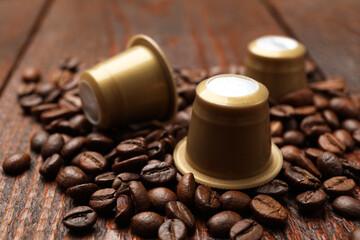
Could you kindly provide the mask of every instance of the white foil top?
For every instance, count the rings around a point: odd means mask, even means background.
[[[287,37],[277,36],[266,36],[264,37],[258,38],[256,42],[258,46],[267,50],[278,51],[283,51],[295,49],[298,45],[297,41]]]
[[[245,78],[229,76],[228,77],[224,76],[225,77],[218,77],[208,81],[207,83],[207,87],[208,89],[216,94],[227,97],[240,97],[249,95],[257,91],[259,87],[259,85],[255,82],[249,80]]]

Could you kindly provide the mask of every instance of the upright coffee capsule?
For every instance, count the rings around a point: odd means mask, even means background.
[[[278,100],[287,93],[306,87],[305,64],[305,58],[304,60],[306,49],[302,44],[292,38],[281,36],[264,36],[252,41],[248,46],[248,54],[245,63],[246,70],[245,71],[245,75],[250,77],[264,84],[268,89],[270,93],[270,97],[276,100]]]
[[[177,167],[182,173],[193,172],[196,182],[217,188],[228,189],[242,189],[254,187],[264,184],[276,177],[282,166],[282,156],[278,148],[271,142],[270,137],[268,91],[264,85],[250,78],[244,76],[231,74],[223,74],[205,80],[197,86],[191,121],[187,138],[180,141],[175,149],[174,158]]]
[[[102,128],[106,128],[133,123],[154,120],[160,122],[169,122],[177,111],[177,98],[176,87],[171,68],[159,46],[149,37],[142,35],[137,35],[130,40],[127,47],[127,50],[103,62],[84,72],[81,76],[79,86],[79,90],[85,114],[91,123]]]

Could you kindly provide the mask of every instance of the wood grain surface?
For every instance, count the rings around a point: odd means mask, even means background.
[[[44,11],[44,1],[34,0],[30,8],[24,1],[14,0],[14,7],[21,6],[21,14],[4,17],[1,13],[6,12],[1,6],[10,1],[0,1],[0,20],[9,23],[15,18],[19,26],[16,30],[18,44],[11,42],[11,28],[0,25],[0,78],[2,82],[11,73],[0,99],[0,164],[6,155],[18,151],[29,151],[29,138],[39,127],[32,118],[24,116],[17,104],[16,92],[22,71],[28,65],[41,68],[45,82],[56,68],[60,57],[75,56],[89,65],[122,51],[127,41],[136,33],[142,33],[150,35],[160,44],[173,66],[201,67],[206,69],[215,65],[225,67],[233,63],[240,64],[244,61],[247,43],[255,38],[265,34],[291,34],[275,17],[268,4],[262,1],[212,0],[204,1],[180,0],[136,1],[60,0],[48,1]],[[17,177],[7,176],[0,170],[0,239],[72,239],[79,236],[70,235],[61,223],[64,213],[71,209],[71,200],[67,198],[54,182],[45,182],[38,172],[42,161],[32,152],[33,160],[30,170]],[[296,12],[289,1],[274,1],[273,7],[283,15],[287,25],[308,47],[309,51],[326,75],[335,74],[344,75],[351,86],[357,88],[359,72],[350,65],[343,64],[341,69],[332,58],[333,56],[348,57],[351,61],[357,56],[355,52],[344,50],[343,54],[338,54],[338,45],[332,42],[341,40],[326,32],[339,27],[322,22],[301,27],[306,12],[316,11],[316,6],[306,3],[303,10]],[[283,203],[289,210],[291,217],[285,229],[266,229],[263,239],[345,239],[351,230],[360,225],[359,221],[349,221],[331,212],[331,205],[327,205],[324,213],[311,218],[300,216],[294,202],[286,198]],[[128,229],[119,229],[111,219],[101,218],[92,231],[84,239],[136,239]],[[199,219],[193,239],[209,239],[204,223]],[[359,32],[349,27],[343,29],[342,35],[359,38]],[[328,5],[332,8],[322,15],[326,20],[326,15],[336,11],[337,5],[333,3]],[[322,44],[318,43],[316,32],[323,32],[321,39]],[[355,192],[359,198],[359,189]],[[360,159],[358,151],[356,159]]]

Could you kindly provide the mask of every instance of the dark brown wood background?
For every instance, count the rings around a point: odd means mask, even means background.
[[[307,46],[309,55],[318,66],[323,77],[338,75],[343,76],[353,91],[360,93],[360,0],[318,0],[314,1],[292,0],[155,0],[30,0],[0,0],[0,164],[6,155],[18,151],[29,151],[29,137],[39,126],[29,117],[24,117],[21,110],[18,106],[15,92],[20,81],[21,70],[28,65],[39,67],[42,71],[45,79],[56,67],[60,58],[68,56],[78,56],[82,61],[90,63],[113,55],[123,50],[128,39],[136,33],[143,33],[152,36],[162,47],[173,66],[184,66],[208,68],[214,65],[226,66],[243,63],[246,53],[246,46],[249,41],[265,34],[281,34],[295,37]],[[31,170],[17,177],[9,177],[0,172],[0,239],[54,239],[73,238],[61,224],[62,215],[71,208],[71,202],[60,190],[55,183],[44,183],[38,172],[41,162],[34,153]],[[312,218],[305,218],[298,213],[293,202],[286,200],[284,204],[289,210],[291,217],[286,228],[274,230],[267,229],[264,239],[345,239],[351,230],[360,225],[359,221],[350,221],[330,212],[328,204],[325,212]],[[85,239],[135,239],[127,229],[118,229],[112,220],[101,219],[95,226],[95,231],[87,235]],[[209,239],[203,222],[199,221],[194,239]],[[355,192],[359,198],[359,189]],[[357,156],[360,160],[360,151]]]

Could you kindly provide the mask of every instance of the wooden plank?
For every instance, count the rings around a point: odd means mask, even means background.
[[[287,26],[291,29],[295,36],[299,38],[307,47],[312,57],[327,77],[337,75],[344,77],[354,91],[360,92],[360,83],[359,79],[360,73],[360,13],[360,2],[356,0],[346,0],[342,1],[332,0],[305,1],[297,0],[284,1],[278,0],[267,0],[273,8],[276,17],[282,19]]]
[[[132,1],[56,0],[47,17],[15,72],[5,90],[0,103],[1,114],[0,119],[0,164],[7,154],[24,150],[29,151],[28,139],[39,126],[30,117],[23,117],[14,93],[19,83],[22,69],[28,65],[33,65],[42,69],[46,80],[56,67],[59,59],[70,55],[79,57],[83,61],[92,63],[98,59],[111,56],[124,49],[126,41],[135,33],[143,33],[148,34],[157,40],[173,65],[205,68],[219,64],[224,67],[232,63],[242,63],[246,52],[246,45],[250,40],[265,34],[285,34],[260,1],[240,1],[232,0],[224,4],[214,0],[204,2],[187,0],[157,1]],[[31,170],[17,177],[9,177],[0,172],[0,235],[0,239],[26,238],[31,239],[71,239],[75,236],[68,233],[61,222],[63,216],[73,205],[54,182],[46,184],[37,173],[42,161],[34,155]],[[292,238],[303,239],[320,236],[344,236],[355,227],[354,223],[343,219],[329,212],[329,205],[324,215],[313,219],[302,218],[297,211],[294,202],[285,198],[284,203],[292,217],[287,228],[274,230],[267,228],[264,239],[275,239]],[[118,229],[111,219],[101,218],[97,223],[94,231],[89,233],[84,239],[134,239],[129,229]],[[208,239],[204,222],[199,220],[194,239]]]
[[[48,0],[35,0],[31,1],[25,0],[15,0],[13,1],[0,1],[0,54],[1,58],[0,63],[0,91],[4,86],[6,81],[23,52],[31,39],[31,37],[36,30],[38,25],[41,21],[42,15],[46,10]]]

